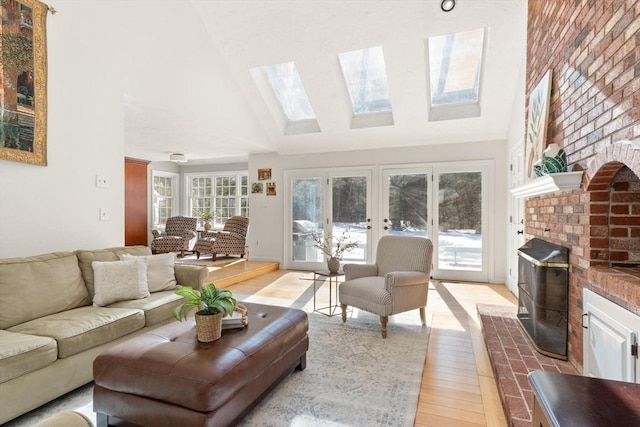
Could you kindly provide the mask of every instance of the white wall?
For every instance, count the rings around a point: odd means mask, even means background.
[[[83,2],[66,2],[56,6],[60,13],[47,17],[48,37],[48,125],[47,140],[48,166],[44,167],[0,160],[0,257],[26,256],[55,251],[123,245],[124,239],[124,137],[121,81],[122,73],[117,68],[119,46],[123,41],[118,40],[113,18],[123,11],[114,7],[105,9],[98,19],[91,19],[92,15]],[[109,178],[109,188],[96,188],[96,174]],[[110,221],[99,221],[100,207],[109,209]]]
[[[283,156],[272,154],[251,155],[249,159],[249,183],[256,182],[258,168],[272,168],[272,181],[277,183],[277,195],[250,194],[250,223],[248,239],[251,260],[274,260],[283,263],[284,239],[285,234],[284,215],[283,182],[284,171],[290,169],[343,167],[348,166],[427,163],[472,160],[493,160],[495,168],[493,186],[490,190],[494,205],[490,207],[489,215],[493,232],[492,239],[496,243],[492,256],[489,281],[504,284],[505,260],[505,245],[498,242],[505,242],[506,200],[506,175],[507,163],[505,141],[490,141],[484,142],[438,145],[392,149],[364,150],[366,151]]]

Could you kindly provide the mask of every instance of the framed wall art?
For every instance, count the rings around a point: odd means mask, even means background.
[[[0,159],[15,161],[37,165],[46,166],[47,87],[46,28],[47,5],[36,0],[1,1],[2,13],[1,31],[2,43],[2,60],[0,64],[0,74],[2,81],[0,88]]]
[[[276,183],[274,182],[268,182],[266,185],[266,195],[269,196],[276,196]]]
[[[258,180],[262,181],[271,179],[271,168],[261,168],[263,169],[258,169]]]
[[[253,184],[252,182],[251,193],[256,194],[262,194],[263,192],[263,183],[259,182],[254,182]]]
[[[551,82],[552,74],[550,69],[544,76],[530,94],[529,99],[525,149],[527,174],[530,177],[534,176],[533,167],[534,163],[540,158],[545,146],[551,89]]]

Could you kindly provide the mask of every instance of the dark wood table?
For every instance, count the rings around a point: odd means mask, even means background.
[[[551,372],[535,371],[529,374],[528,379],[534,393],[534,404],[533,427],[640,427],[640,384]]]

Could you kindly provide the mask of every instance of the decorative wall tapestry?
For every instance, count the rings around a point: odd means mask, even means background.
[[[0,29],[2,57],[0,65],[0,159],[4,159],[43,166],[47,165],[46,148],[47,92],[46,23],[47,11],[56,12],[37,0],[1,0],[2,21]]]
[[[540,157],[545,147],[547,125],[550,99],[551,85],[551,71],[549,69],[529,96],[528,116],[526,138],[526,164],[528,176],[530,177],[534,176],[533,165]]]

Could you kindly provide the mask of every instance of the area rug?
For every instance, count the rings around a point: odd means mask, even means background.
[[[303,371],[295,371],[279,384],[239,425],[246,427],[268,427],[279,426],[300,427],[353,426],[413,426],[428,343],[430,328],[420,325],[418,313],[413,312],[391,317],[388,327],[387,339],[381,339],[379,317],[355,310],[344,325],[339,316],[329,317],[315,313],[309,314],[310,328],[310,348],[307,354],[307,368]],[[19,427],[28,426],[57,412],[73,409],[95,418],[95,414],[91,412],[92,385],[88,385],[2,427]]]

